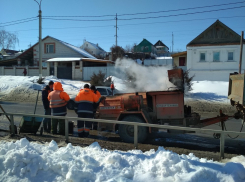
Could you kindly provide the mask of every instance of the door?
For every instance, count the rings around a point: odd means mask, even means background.
[[[186,66],[186,58],[184,57],[179,57],[179,66]]]

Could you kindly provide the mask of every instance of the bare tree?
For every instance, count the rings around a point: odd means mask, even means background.
[[[113,45],[110,49],[111,51],[112,57],[112,61],[116,61],[117,58],[123,58],[123,57],[125,53],[124,49],[122,47]]]
[[[127,44],[124,49],[126,53],[133,51],[132,50],[132,46],[128,44]]]
[[[20,42],[19,41],[19,40],[16,34],[15,33],[11,33],[6,31],[3,29],[1,30],[0,31],[0,47],[1,47],[5,49],[15,48],[15,44]]]

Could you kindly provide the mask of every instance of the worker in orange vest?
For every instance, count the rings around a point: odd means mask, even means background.
[[[85,84],[83,90],[80,90],[75,99],[75,101],[78,105],[78,109],[77,111],[78,117],[83,118],[93,118],[94,116],[94,111],[93,113],[94,107],[94,103],[98,103],[99,101],[99,97],[90,89],[88,84]],[[87,137],[89,134],[90,129],[92,126],[92,122],[82,120],[78,120],[77,125],[78,129],[78,133],[79,137]]]
[[[111,87],[112,95],[115,95],[113,94],[114,88],[114,84],[115,83],[111,82],[110,89]]]
[[[66,116],[67,112],[67,111],[66,107],[67,103],[70,99],[69,95],[65,92],[63,91],[62,84],[59,82],[55,82],[53,85],[53,91],[49,93],[48,98],[49,102],[50,100],[51,115],[56,116]],[[52,118],[51,121],[52,124],[51,129],[52,134],[57,134],[57,126],[59,123],[59,134],[64,135],[65,133],[65,120],[63,119],[56,119]]]

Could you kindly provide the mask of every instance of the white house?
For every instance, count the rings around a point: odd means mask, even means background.
[[[238,72],[239,67],[240,49],[240,42],[241,36],[218,20],[205,30],[188,44],[187,45],[187,69],[190,69],[190,76],[195,75],[194,80],[199,81],[203,80],[220,81],[229,81],[229,74],[234,72]],[[242,70],[245,69],[244,55],[245,57],[245,47],[243,44],[243,49]]]
[[[104,71],[107,66],[107,63],[111,63],[111,61],[98,59],[93,56],[87,52],[85,50],[50,36],[45,36],[47,37],[43,38],[41,43],[42,49],[42,75],[45,76],[52,75],[65,79],[89,80],[92,74],[100,71],[100,70]],[[8,61],[13,65],[7,69],[8,68],[2,67],[0,69],[0,75],[22,75],[23,69],[26,68],[27,70],[27,75],[30,76],[39,75],[39,43],[37,43],[31,47],[15,58],[15,60]],[[20,62],[19,67],[16,67],[16,61]]]
[[[84,42],[82,46],[79,48],[83,49],[89,53],[97,58],[102,59],[104,59],[106,56],[106,51],[103,50],[98,44],[98,43],[96,44],[89,42],[85,40],[84,41]]]

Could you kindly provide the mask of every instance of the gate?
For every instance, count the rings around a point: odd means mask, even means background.
[[[72,79],[72,67],[64,67],[58,66],[57,69],[57,78],[62,79]]]

